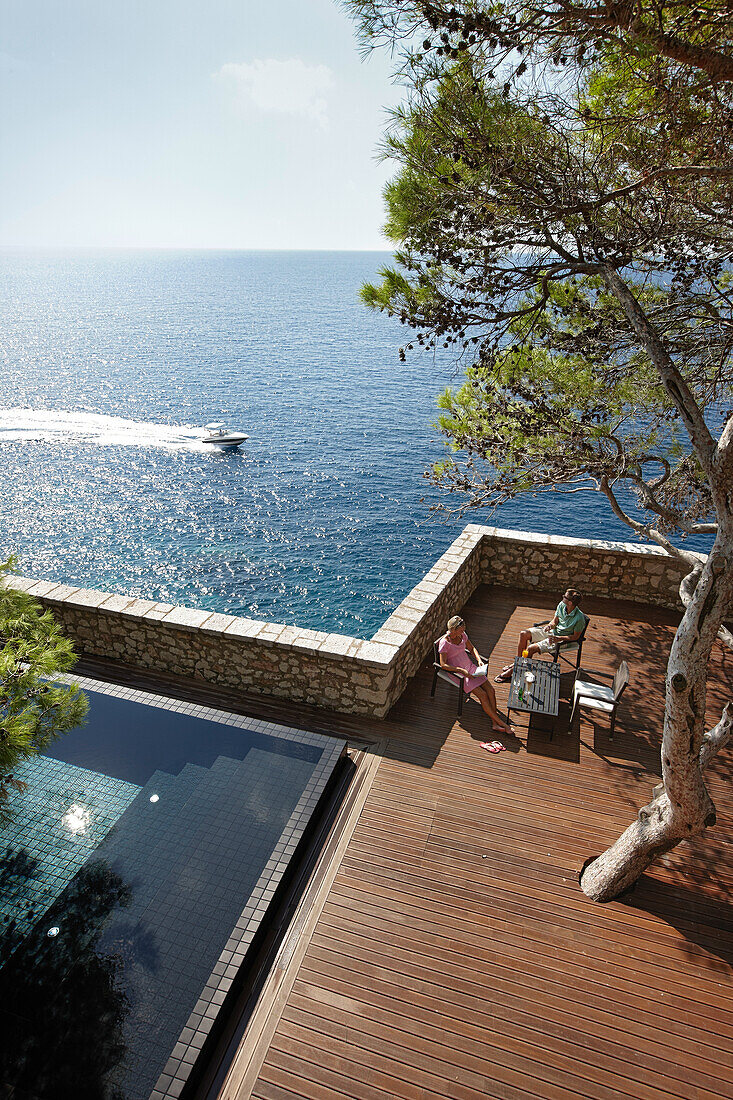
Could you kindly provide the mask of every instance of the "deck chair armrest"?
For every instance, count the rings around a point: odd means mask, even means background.
[[[547,624],[552,620],[549,619],[533,623],[533,627],[538,627],[547,625]]]

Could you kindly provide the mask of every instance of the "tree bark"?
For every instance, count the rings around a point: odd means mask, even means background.
[[[638,817],[613,846],[586,867],[581,876],[581,887],[592,900],[603,902],[612,900],[632,887],[644,870],[661,855],[701,832],[716,821],[715,808],[704,781],[703,771],[721,748],[730,740],[733,729],[733,703],[728,703],[718,724],[706,736],[704,729],[707,666],[712,648],[723,622],[733,608],[733,523],[729,515],[724,517],[714,546],[703,566],[674,639],[667,667],[665,715],[661,755],[664,794],[639,811]]]
[[[611,848],[586,866],[581,876],[581,886],[588,897],[597,902],[605,902],[613,900],[632,888],[645,869],[662,855],[671,850],[680,842],[700,833],[708,826],[715,823],[715,812],[702,780],[702,772],[717,753],[730,739],[733,726],[733,707],[728,703],[720,721],[704,740],[697,762],[689,761],[688,770],[699,773],[701,786],[705,791],[705,809],[709,809],[708,817],[699,816],[693,826],[688,816],[676,814],[666,791],[651,803],[640,810],[638,816]]]
[[[728,423],[716,445],[693,396],[658,335],[622,278],[615,270],[607,269],[603,275],[652,361],[688,429],[691,440],[709,480],[719,528],[711,553],[682,583],[686,607],[671,648],[667,669],[664,723],[661,756],[664,793],[640,811],[637,819],[610,849],[586,866],[580,878],[582,890],[595,901],[609,901],[629,889],[656,858],[715,823],[715,809],[704,782],[703,769],[731,736],[733,705],[729,703],[716,727],[707,736],[704,731],[707,667],[712,648],[720,633],[727,642],[728,632],[721,629],[733,606],[733,430]]]

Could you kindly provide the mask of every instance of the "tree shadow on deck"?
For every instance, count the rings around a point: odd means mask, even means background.
[[[726,866],[726,852],[731,846],[721,839],[711,846],[709,837],[701,837],[696,844],[682,844],[670,856],[677,865],[671,878],[666,877],[666,867],[643,875],[632,892],[623,901],[627,907],[657,918],[678,931],[683,938],[679,946],[690,962],[704,970],[712,970],[717,977],[733,973],[733,912],[727,899],[730,895],[730,867],[727,882],[722,872]],[[696,846],[700,849],[696,854],[692,849]]]

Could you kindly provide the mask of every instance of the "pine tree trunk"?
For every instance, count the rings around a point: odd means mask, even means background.
[[[700,574],[700,579],[675,636],[667,668],[665,717],[661,757],[664,794],[639,811],[638,818],[607,851],[587,865],[581,876],[581,888],[595,901],[609,901],[630,889],[648,866],[683,840],[688,840],[716,822],[715,809],[704,782],[703,771],[708,762],[730,738],[733,721],[733,709],[729,704],[716,728],[706,736],[704,728],[707,664],[720,626],[733,607],[733,524],[722,524],[712,551]]]

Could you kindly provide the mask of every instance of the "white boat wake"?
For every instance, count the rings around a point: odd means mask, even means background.
[[[14,407],[0,407],[0,445],[18,442],[44,442],[62,444],[66,442],[85,443],[102,446],[125,446],[161,448],[173,450],[211,453],[212,447],[203,443],[205,429],[187,425],[169,425],[136,421],[120,417],[82,411],[44,410]]]

